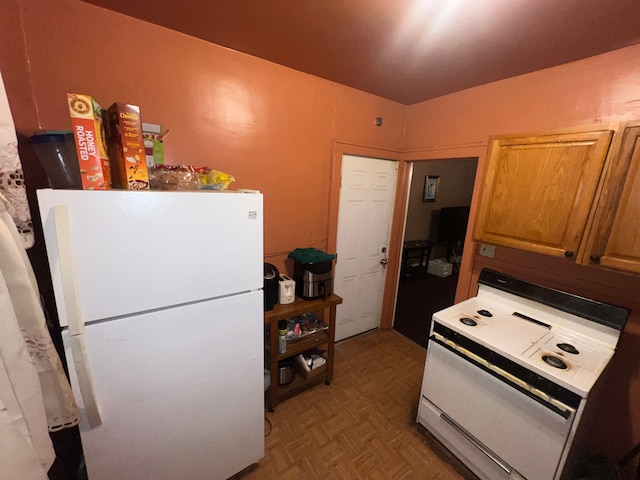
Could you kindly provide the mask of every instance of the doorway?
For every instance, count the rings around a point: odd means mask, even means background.
[[[468,218],[468,208],[471,204],[478,159],[474,157],[413,162],[404,234],[404,240],[393,328],[417,344],[426,347],[431,318],[434,313],[453,304],[455,296]],[[429,273],[429,261],[441,260],[443,266],[435,274]]]

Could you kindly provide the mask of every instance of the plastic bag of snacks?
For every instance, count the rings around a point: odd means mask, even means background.
[[[200,182],[199,189],[216,190],[223,190],[227,189],[230,183],[236,180],[230,175],[220,171],[207,168],[205,171],[201,172],[199,178]]]
[[[150,173],[150,188],[162,190],[194,190],[198,189],[199,179],[199,173],[197,169],[188,165],[155,165]]]
[[[220,171],[211,169],[207,167],[195,167],[188,165],[155,165],[150,172],[149,176],[150,186],[151,189],[169,190],[194,190],[198,189],[209,190],[224,190],[235,180],[232,176]]]

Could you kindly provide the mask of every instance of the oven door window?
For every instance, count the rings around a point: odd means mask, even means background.
[[[531,480],[553,478],[560,463],[575,415],[566,418],[485,371],[436,342],[429,342],[422,394],[443,413],[505,461],[520,474]]]

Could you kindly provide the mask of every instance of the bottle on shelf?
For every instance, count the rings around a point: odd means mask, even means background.
[[[278,322],[278,354],[282,354],[286,353],[287,341],[286,334],[287,336],[287,324],[286,320],[282,320]]]

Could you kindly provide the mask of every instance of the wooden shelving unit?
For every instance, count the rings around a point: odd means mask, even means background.
[[[297,299],[294,303],[285,305],[277,304],[273,310],[264,313],[265,324],[269,326],[269,334],[265,343],[266,354],[268,359],[270,374],[270,386],[267,392],[267,403],[270,410],[274,411],[278,403],[324,381],[328,385],[332,381],[333,375],[336,306],[342,303],[342,298],[333,293],[326,299],[305,300]],[[298,316],[310,312],[315,312],[329,310],[328,323],[326,314],[322,318],[328,325],[327,329],[321,330],[299,340],[287,342],[287,349],[285,354],[278,354],[278,321]],[[306,379],[297,374],[292,383],[285,385],[278,385],[278,362],[315,348],[326,348],[326,363],[315,372],[313,371]]]

